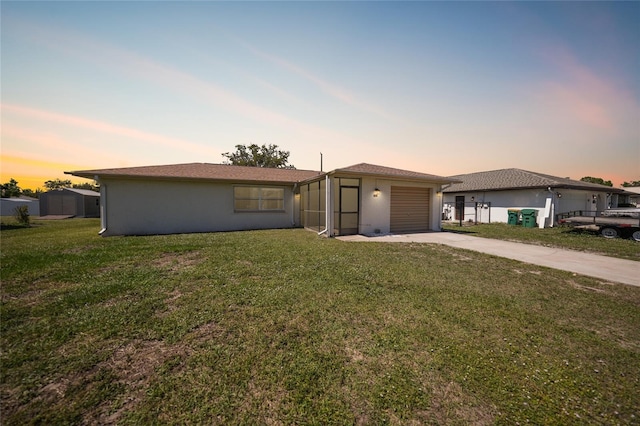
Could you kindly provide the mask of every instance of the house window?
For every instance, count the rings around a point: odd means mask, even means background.
[[[284,211],[284,188],[264,187],[252,187],[238,186],[234,188],[234,210],[242,212],[253,211]]]

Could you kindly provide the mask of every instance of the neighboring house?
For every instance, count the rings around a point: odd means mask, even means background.
[[[581,211],[594,212],[618,207],[619,196],[625,197],[625,190],[518,169],[505,169],[452,176],[451,178],[463,181],[443,189],[444,204],[443,217],[447,220],[473,220],[481,223],[492,222],[508,222],[508,209],[537,209],[537,223],[539,227],[554,226],[556,214],[572,211]]]
[[[100,216],[100,193],[89,190],[70,188],[64,188],[50,191],[40,194],[40,210],[41,216],[58,215],[76,217],[82,217],[91,218]]]
[[[0,216],[13,216],[17,207],[23,206],[27,206],[29,215],[34,216],[40,216],[40,211],[38,199],[30,197],[24,196],[19,196],[21,197],[0,198]]]
[[[440,229],[441,198],[439,192],[442,186],[456,180],[444,177],[367,164],[360,164],[326,173],[317,171],[235,166],[222,164],[192,163],[186,164],[65,172],[72,175],[97,180],[101,187],[101,201],[102,235],[126,235],[226,231],[278,228],[305,227],[326,235],[367,234],[397,232],[420,232]]]
[[[640,187],[624,187],[623,189],[629,194],[628,199],[629,206],[630,205],[634,205],[632,206],[640,207]]]

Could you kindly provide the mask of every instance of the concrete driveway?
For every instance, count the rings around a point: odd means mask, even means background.
[[[415,234],[389,235],[369,237],[360,235],[337,237],[338,240],[354,242],[386,242],[405,243],[409,242],[441,244],[453,247],[471,250],[542,266],[563,270],[612,282],[616,282],[640,287],[640,262],[569,250],[484,238],[449,232],[431,232]]]

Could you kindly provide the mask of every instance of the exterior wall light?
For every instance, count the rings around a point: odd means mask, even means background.
[[[378,197],[380,195],[380,191],[379,188],[376,187],[374,190],[373,195],[373,197]]]
[[[559,192],[556,193],[557,197],[557,198],[561,198],[562,196],[563,195]]]

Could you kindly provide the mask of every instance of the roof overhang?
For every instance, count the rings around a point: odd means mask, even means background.
[[[321,172],[292,169],[272,169],[252,167],[202,163],[192,163],[188,164],[181,164],[158,166],[151,166],[73,171],[68,171],[64,174],[101,181],[112,180],[177,181],[190,182],[244,183],[251,184],[286,185],[293,186],[301,180],[321,174]]]
[[[85,174],[73,172],[63,172],[66,174],[94,180],[101,182],[112,180],[126,180],[147,181],[151,180],[155,181],[190,182],[197,182],[220,183],[231,184],[235,183],[240,184],[260,184],[292,186],[299,182],[295,181],[271,180],[265,179],[243,179],[192,177],[178,176],[179,177],[169,176],[144,176],[121,174],[103,174],[99,175]]]
[[[548,190],[550,187],[552,190],[563,189],[569,189],[590,192],[601,192],[621,194],[626,191],[616,188],[603,186],[602,188],[586,187],[577,185],[573,185],[559,184],[561,185],[537,186],[525,186],[493,188],[475,188],[456,190],[446,189],[442,192],[449,193],[460,193],[483,192],[508,191],[519,190]]]

